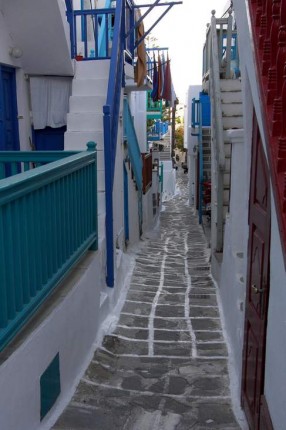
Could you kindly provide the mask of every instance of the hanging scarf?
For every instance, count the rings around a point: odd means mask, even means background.
[[[158,99],[158,74],[157,65],[155,57],[155,55],[153,55],[153,89],[151,93],[151,97],[153,101],[157,101]]]

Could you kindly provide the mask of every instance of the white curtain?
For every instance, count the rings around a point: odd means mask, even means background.
[[[67,114],[69,107],[69,98],[71,94],[71,78],[59,77],[31,77],[30,80],[31,102],[33,122],[34,129],[42,129],[48,126],[54,128],[63,127],[67,122]]]

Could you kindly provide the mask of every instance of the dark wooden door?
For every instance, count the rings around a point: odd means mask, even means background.
[[[254,121],[252,153],[251,178],[249,208],[249,233],[248,256],[248,271],[245,316],[244,348],[243,359],[242,404],[246,413],[251,429],[260,429],[261,406],[264,386],[265,353],[269,284],[269,262],[270,240],[270,192],[269,171],[256,119]]]

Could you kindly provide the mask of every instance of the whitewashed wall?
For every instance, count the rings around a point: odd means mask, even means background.
[[[286,417],[285,401],[286,395],[286,362],[283,358],[285,354],[286,337],[285,322],[283,316],[286,303],[286,276],[274,202],[272,198],[271,209],[271,220],[272,224],[271,232],[270,269],[270,289],[267,337],[265,383],[265,394],[275,430],[285,427]],[[265,147],[265,138],[263,130],[263,121],[261,111],[260,99],[253,53],[253,45],[248,25],[247,1],[233,0],[238,30],[238,44],[244,48],[240,50],[240,61],[243,89],[244,132],[243,153],[245,172],[245,177],[239,177],[243,182],[240,201],[246,209],[248,201],[252,134],[252,112],[254,107],[256,114],[264,147]],[[246,263],[248,232],[246,211],[243,217],[242,236],[240,245],[238,235],[232,244],[232,249],[241,248],[243,252],[243,261],[240,270],[243,274],[244,284],[234,291],[234,298],[227,289],[227,285],[222,289],[221,293],[228,331],[232,336],[230,338],[236,358],[236,373],[241,376],[241,368],[242,340],[241,331],[243,327],[240,308],[241,298],[245,295]],[[226,246],[230,243],[228,239]],[[239,270],[235,269],[238,275]]]
[[[185,111],[184,126],[184,133],[187,144],[188,154],[188,164],[189,168],[188,172],[189,180],[189,204],[196,204],[196,195],[195,191],[196,189],[197,167],[197,155],[194,151],[194,147],[198,144],[198,138],[191,135],[192,129],[191,127],[192,123],[192,99],[194,98],[199,99],[199,93],[202,89],[202,85],[193,85],[189,86],[186,98],[187,100],[187,107]]]
[[[53,75],[73,75],[73,64],[70,54],[70,45],[69,26],[63,13],[62,0],[47,2],[44,0],[15,0],[12,2],[8,0],[2,0],[2,10],[7,28],[11,38],[11,41],[6,35],[7,42],[22,49],[23,53],[21,60],[21,64],[25,71],[25,73]]]
[[[10,29],[8,24],[5,20],[5,18],[0,9],[0,64],[7,65],[16,69],[16,82],[17,96],[18,114],[19,120],[18,120],[20,144],[22,150],[29,149],[29,138],[31,139],[30,117],[28,101],[28,82],[25,78],[24,70],[21,68],[22,64],[22,58],[15,59],[9,55],[9,49],[15,45],[11,37]],[[0,7],[1,8],[1,2]]]
[[[138,92],[140,91],[136,91],[131,93],[129,100],[131,113],[134,118],[134,124],[141,153],[147,152],[146,148],[147,142],[147,127],[146,123],[147,119],[146,112],[146,92],[144,91]]]
[[[127,165],[128,177],[128,200],[129,206],[128,204],[129,226],[129,245],[131,246],[138,242],[139,238],[139,220],[138,197],[138,192],[136,189],[135,183],[131,176],[131,170],[128,171],[128,167]]]

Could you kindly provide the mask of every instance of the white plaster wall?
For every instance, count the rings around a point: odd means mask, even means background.
[[[70,56],[70,46],[69,27],[66,18],[63,13],[63,9],[61,0],[47,2],[44,0],[2,0],[2,10],[12,43],[12,46],[16,46],[21,48],[23,52],[21,59],[21,63],[26,73],[37,74],[73,75],[73,63]]]
[[[146,92],[144,91],[138,92],[140,91],[136,91],[131,93],[129,100],[131,113],[134,118],[134,124],[141,153],[147,152],[147,128],[146,123],[147,119],[146,112]]]
[[[152,225],[153,214],[152,203],[152,186],[143,197],[143,232],[145,233],[149,231]]]
[[[100,273],[98,261],[100,257],[98,252],[90,256],[88,260],[77,271],[71,282],[74,286],[62,301],[7,360],[0,367],[0,385],[6,389],[0,391],[0,429],[21,430],[25,429],[34,430],[44,429],[46,422],[53,413],[54,409],[50,411],[42,422],[40,422],[40,377],[56,354],[60,352],[61,393],[57,401],[57,405],[65,400],[67,393],[71,390],[76,379],[83,369],[83,364],[87,365],[86,359],[92,352],[92,346],[95,339],[99,325],[100,282],[99,284]]]
[[[114,234],[114,242],[115,250],[117,246],[117,248],[124,249],[125,245],[124,230],[124,198],[123,175],[123,161],[124,157],[123,138],[123,124],[120,120],[118,128],[118,134],[116,155],[115,168],[114,178],[113,193],[113,212]],[[122,119],[123,111],[123,94],[122,92],[120,112],[120,116]]]
[[[248,203],[249,181],[249,167],[246,162],[246,158],[249,154],[250,146],[245,143],[243,130],[231,130],[227,133],[232,143],[231,187],[230,202],[230,212],[226,219],[225,227],[223,259],[221,267],[221,273],[220,292],[229,340],[231,347],[231,356],[234,369],[235,385],[233,388],[236,392],[236,397],[240,398],[240,391],[244,326],[244,308],[246,284],[247,258],[248,228]]]
[[[18,68],[16,71],[16,81],[17,97],[18,117],[18,121],[20,144],[20,149],[24,151],[27,150],[31,150],[31,143],[33,143],[30,113],[30,109],[29,102],[30,98],[29,93],[29,83],[22,68]]]
[[[277,220],[275,213],[275,204],[272,194],[271,204],[272,214],[271,225],[270,273],[270,291],[268,317],[266,352],[265,387],[265,394],[273,424],[275,430],[279,430],[285,428],[286,418],[286,410],[285,406],[286,392],[286,365],[285,361],[286,353],[286,320],[285,316],[286,296],[286,274],[284,264]]]
[[[286,364],[285,359],[286,349],[284,308],[286,304],[286,276],[274,202],[272,198],[271,209],[271,223],[270,280],[269,313],[268,318],[266,359],[265,380],[265,394],[275,430],[284,428],[286,420],[285,402],[286,394]],[[236,232],[236,241],[239,240],[239,231],[243,235],[243,247],[245,251],[248,233],[247,216],[247,206],[249,191],[249,183],[251,152],[252,124],[252,111],[254,106],[256,114],[264,147],[265,147],[265,138],[260,96],[253,53],[253,45],[251,35],[249,31],[246,1],[233,0],[238,30],[238,44],[244,48],[240,50],[240,60],[243,90],[244,138],[244,163],[246,176],[245,187],[241,192],[242,203],[246,212],[242,214],[244,227]],[[240,312],[233,302],[234,298],[228,295],[223,290],[222,297],[224,304],[224,311],[228,316],[226,325],[230,333],[235,333],[234,328]],[[232,345],[237,355],[237,370],[241,373],[241,352],[242,344],[237,333]],[[232,312],[227,310],[232,308]]]
[[[174,196],[176,191],[176,171],[172,166],[172,162],[170,161],[162,161],[163,165],[163,186],[162,201],[168,200]]]
[[[128,165],[126,165],[128,173],[128,195],[129,193],[128,201],[129,205],[128,209],[129,221],[129,245],[131,246],[138,242],[139,238],[139,220],[138,197],[138,192],[136,189],[135,183],[131,176],[131,170],[128,169]]]
[[[154,227],[157,221],[161,207],[161,202],[162,198],[161,191],[161,184],[159,183],[159,179],[157,171],[153,170],[152,177],[152,186],[143,197],[143,233],[146,233]],[[158,208],[157,206],[156,214],[153,214],[153,194],[156,194],[156,199],[159,192],[160,194],[160,203]]]
[[[188,164],[189,168],[188,172],[189,182],[189,204],[196,205],[196,192],[195,194],[196,186],[196,179],[197,181],[196,173],[197,157],[194,151],[194,147],[198,144],[198,140],[196,136],[191,136],[192,130],[192,99],[194,98],[199,99],[199,93],[202,89],[202,85],[192,85],[188,87],[187,98],[187,107],[185,111],[184,126],[184,135],[186,140],[188,152]]]
[[[20,147],[23,150],[29,150],[30,146],[29,137],[32,141],[31,130],[31,124],[30,119],[28,83],[23,68],[21,68],[22,64],[22,59],[15,59],[9,55],[9,50],[14,44],[6,22],[0,5],[0,63],[16,68],[16,90],[17,94],[18,120]]]

